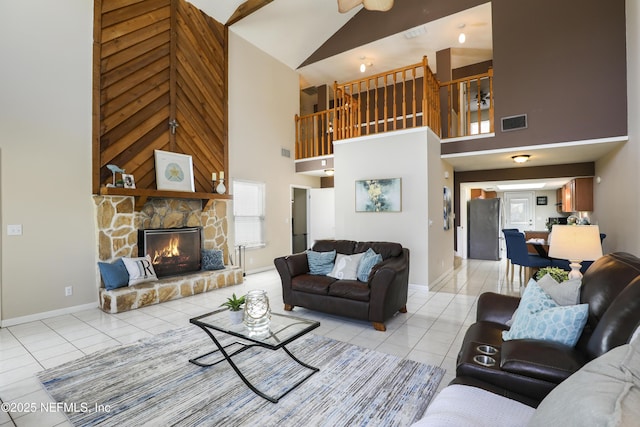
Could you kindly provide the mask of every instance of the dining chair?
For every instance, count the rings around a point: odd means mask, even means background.
[[[512,263],[511,262],[509,247],[506,243],[506,233],[520,232],[519,231],[519,229],[515,228],[506,228],[501,230],[505,236],[506,258],[506,266],[505,277],[509,277],[509,270],[511,273],[511,281],[513,278],[513,272],[514,268]]]
[[[552,260],[538,256],[540,255],[529,254],[527,245],[524,234],[519,232],[508,232],[504,234],[507,246],[507,251],[510,256],[511,263],[520,266],[519,273],[519,277],[522,282],[523,271],[522,269],[524,266],[524,279],[523,283],[527,283],[532,276],[532,269],[536,268],[536,269],[552,266]],[[513,280],[513,273],[510,279]]]

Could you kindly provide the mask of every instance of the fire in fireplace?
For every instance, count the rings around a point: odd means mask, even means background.
[[[201,266],[201,227],[183,227],[185,228],[161,229],[143,229],[138,231],[138,248],[139,256],[150,255],[157,277],[163,277],[172,276],[200,270]]]

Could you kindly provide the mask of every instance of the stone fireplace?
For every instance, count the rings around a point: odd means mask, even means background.
[[[239,267],[230,266],[229,255],[227,212],[227,199],[213,199],[204,209],[202,200],[153,198],[148,200],[138,211],[135,207],[135,198],[130,196],[100,195],[93,197],[95,205],[98,261],[111,262],[121,257],[138,257],[143,243],[139,238],[139,230],[164,230],[170,233],[183,229],[197,229],[201,240],[199,244],[191,243],[199,249],[221,249],[227,269],[214,271],[200,271],[199,267],[190,273],[182,273],[178,276],[161,278],[157,281],[108,291],[104,289],[98,273],[99,302],[102,309],[110,313],[116,313],[195,294],[243,282],[242,272]]]

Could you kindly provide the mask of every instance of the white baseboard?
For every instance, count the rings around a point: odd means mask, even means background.
[[[14,326],[19,324],[31,322],[73,313],[99,307],[97,299],[95,302],[85,304],[51,311],[13,318],[0,321],[0,327],[5,327]]]

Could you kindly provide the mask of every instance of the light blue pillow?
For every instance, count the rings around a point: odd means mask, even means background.
[[[577,342],[587,321],[588,313],[588,304],[560,306],[536,283],[529,283],[524,293],[514,320],[510,330],[501,332],[504,341],[519,339],[535,339],[556,342],[573,347]]]
[[[307,254],[308,263],[311,275],[326,275],[332,271],[334,266],[334,262],[336,255],[336,249],[328,252],[316,252],[308,249]]]
[[[121,257],[112,263],[98,262],[98,265],[102,279],[105,285],[105,289],[112,290],[120,287],[124,287],[128,285],[129,277],[128,271]]]
[[[373,249],[369,248],[364,254],[358,266],[357,275],[358,280],[363,282],[367,282],[370,273],[373,267],[377,264],[382,261],[382,256],[376,253]]]

